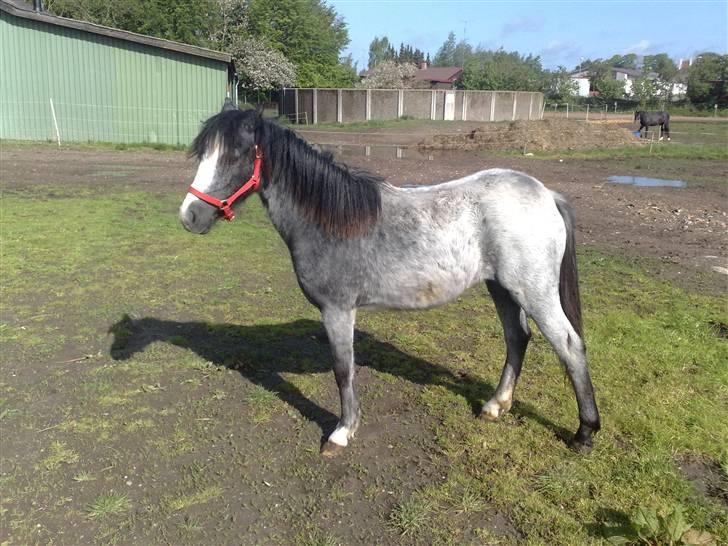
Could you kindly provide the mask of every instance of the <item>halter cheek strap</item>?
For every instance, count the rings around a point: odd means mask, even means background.
[[[249,180],[243,184],[243,186],[227,198],[222,200],[218,199],[200,191],[191,186],[188,188],[188,192],[203,201],[219,209],[223,214],[225,220],[230,221],[234,219],[235,215],[232,206],[235,201],[249,193],[253,193],[259,189],[260,185],[260,176],[262,161],[262,152],[256,144],[255,149],[255,158],[253,168],[253,173]]]

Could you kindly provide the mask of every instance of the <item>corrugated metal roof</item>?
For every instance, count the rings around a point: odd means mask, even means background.
[[[232,59],[229,54],[209,49],[144,35],[100,25],[52,15],[46,12],[36,12],[32,6],[21,0],[0,0],[0,10],[20,18],[39,21],[58,26],[80,30],[100,35],[124,40],[149,46],[188,54],[215,60],[232,63]]]

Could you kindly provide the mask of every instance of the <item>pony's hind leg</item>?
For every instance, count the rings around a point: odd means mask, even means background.
[[[594,391],[587,366],[586,349],[581,337],[575,330],[561,307],[557,295],[549,305],[540,306],[529,313],[552,346],[564,365],[575,392],[578,406],[580,425],[574,437],[569,443],[571,447],[579,451],[589,451],[592,446],[592,435],[600,429],[600,419],[594,395]]]
[[[488,420],[495,420],[510,409],[513,398],[513,394],[521,369],[524,357],[531,334],[525,313],[511,296],[509,292],[496,281],[490,279],[486,284],[494,302],[503,327],[506,346],[506,359],[499,383],[495,393],[489,401],[485,403],[480,414],[481,418]]]
[[[339,390],[341,406],[341,417],[336,428],[321,448],[321,453],[325,456],[335,456],[345,448],[359,426],[360,412],[359,403],[354,388],[354,362],[353,341],[355,310],[325,309],[322,312],[323,323],[327,333],[334,360],[334,373]]]

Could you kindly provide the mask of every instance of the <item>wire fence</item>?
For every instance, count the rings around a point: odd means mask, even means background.
[[[566,119],[577,121],[599,122],[613,124],[632,130],[637,136],[659,139],[665,136],[659,126],[650,127],[645,135],[644,128],[642,134],[638,135],[639,122],[634,120],[636,107],[632,105],[621,105],[612,103],[611,105],[594,105],[574,103],[560,103],[553,102],[545,104],[544,119]],[[696,145],[719,145],[728,146],[728,120],[721,116],[719,110],[715,108],[713,116],[692,117],[676,114],[671,116],[670,131],[670,140],[674,143]],[[701,128],[694,125],[700,124]]]
[[[564,118],[571,119],[596,120],[628,118],[633,119],[635,111],[642,110],[664,110],[671,112],[673,116],[698,117],[703,119],[718,118],[725,118],[728,113],[728,109],[720,109],[716,106],[710,114],[698,116],[688,111],[684,113],[679,109],[676,113],[670,106],[664,104],[642,107],[638,105],[615,102],[604,104],[593,104],[558,102],[546,102],[544,109],[544,118]]]

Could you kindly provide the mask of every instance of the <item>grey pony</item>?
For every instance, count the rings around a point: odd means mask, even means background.
[[[341,416],[338,425],[321,447],[323,455],[337,455],[351,440],[359,427],[361,410],[354,386],[354,327],[357,308],[423,309],[450,302],[470,287],[484,281],[493,299],[505,333],[506,360],[497,389],[480,413],[485,420],[495,420],[510,409],[531,332],[526,318],[531,317],[557,353],[567,372],[576,395],[580,424],[569,445],[584,452],[592,447],[592,435],[600,429],[600,419],[587,366],[586,351],[581,332],[581,316],[575,255],[573,214],[565,199],[525,173],[504,169],[488,169],[453,181],[430,186],[397,188],[367,173],[357,173],[315,150],[291,131],[248,111],[243,112],[229,106],[208,121],[192,147],[200,163],[193,187],[221,199],[236,191],[250,175],[256,146],[263,152],[263,174],[259,194],[271,221],[288,246],[299,285],[310,302],[320,309],[334,359],[334,371],[340,394]],[[220,216],[216,208],[188,193],[178,213],[184,227],[192,233],[206,233]],[[367,209],[366,214],[356,216],[357,209]]]

